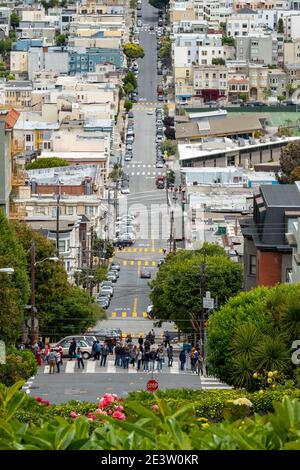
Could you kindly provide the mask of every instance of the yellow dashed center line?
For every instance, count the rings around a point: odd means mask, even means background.
[[[117,315],[117,312],[113,311],[115,312],[112,312],[112,316],[114,319]]]
[[[143,252],[143,248],[139,248],[139,252]]]
[[[155,267],[156,263],[155,261],[152,261],[152,266]]]
[[[122,317],[125,318],[127,316],[127,312],[126,311],[122,311]]]
[[[134,261],[130,261],[130,265],[132,266],[136,263]]]
[[[133,247],[132,252],[136,253],[137,249],[135,247],[134,249]]]
[[[148,266],[149,264],[149,262],[147,261],[145,261],[145,266]]]
[[[147,312],[144,311],[142,315],[143,315],[144,318],[147,318],[148,316]]]
[[[123,260],[123,265],[124,267],[127,266],[127,260]]]

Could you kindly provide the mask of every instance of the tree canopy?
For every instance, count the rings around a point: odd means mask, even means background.
[[[26,167],[27,170],[36,169],[48,168],[59,167],[68,166],[70,165],[68,161],[62,158],[56,157],[44,157],[46,158],[41,158],[33,162],[27,164]]]
[[[153,7],[158,9],[162,9],[166,8],[169,4],[169,1],[171,0],[149,0],[149,4]]]
[[[280,163],[280,171],[278,177],[279,181],[283,183],[292,183],[296,180],[294,179],[295,175],[293,172],[296,168],[300,166],[300,142],[296,141],[295,142],[291,142],[285,146],[281,148]]]
[[[45,261],[37,266],[36,271],[36,304],[39,320],[40,333],[44,336],[51,336],[52,339],[61,337],[67,335],[83,333],[88,328],[94,325],[99,317],[104,316],[104,313],[87,293],[81,289],[72,285],[68,281],[67,274],[61,262]],[[36,261],[40,261],[46,258],[55,256],[55,247],[53,243],[42,235],[34,231],[27,225],[21,222],[15,222],[14,225],[19,242],[28,253],[28,259],[30,256],[30,248],[33,239],[35,241],[36,251]]]
[[[123,46],[123,51],[125,55],[130,61],[133,60],[140,58],[143,58],[145,54],[144,55],[144,50],[139,44],[131,43],[125,43]]]
[[[211,245],[206,243],[201,250],[193,251],[180,250],[175,254],[171,253],[167,255],[165,263],[160,268],[155,279],[150,283],[151,289],[150,297],[153,304],[153,311],[156,317],[161,320],[173,320],[181,331],[190,333],[195,332],[199,332],[199,320],[202,309],[202,296],[200,291],[201,283],[202,265],[204,261],[204,253],[206,253],[206,275],[205,290],[210,291],[212,296],[217,302],[219,306],[224,304],[229,298],[239,292],[242,287],[242,271],[240,266],[229,259],[222,248],[215,245]]]
[[[2,273],[0,273],[0,339],[5,341],[6,344],[14,344],[21,332],[21,327],[24,316],[24,310],[30,296],[29,278],[26,269],[26,255],[23,248],[17,239],[13,229],[9,223],[2,210],[0,210],[0,268],[10,267],[14,269],[14,273],[10,275]]]
[[[259,287],[248,292],[244,292],[231,299],[218,310],[213,312],[209,317],[208,328],[207,355],[210,371],[226,383],[254,390],[257,386],[253,374],[259,373],[264,370],[276,370],[283,373],[288,377],[292,377],[293,374],[290,349],[295,338],[299,338],[300,332],[300,285],[282,284],[273,288]]]
[[[161,151],[163,152],[167,151],[168,155],[175,155],[177,150],[177,143],[173,140],[166,140],[162,142],[160,146]]]

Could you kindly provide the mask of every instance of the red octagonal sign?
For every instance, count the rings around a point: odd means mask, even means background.
[[[159,385],[157,381],[153,379],[150,379],[147,383],[147,391],[151,392],[155,392],[158,389]]]

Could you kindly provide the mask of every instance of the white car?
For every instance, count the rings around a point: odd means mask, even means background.
[[[111,297],[113,296],[114,289],[112,288],[114,287],[106,286],[101,288],[99,296],[108,295]]]
[[[157,135],[155,142],[157,143],[161,143],[163,140],[163,136],[161,135]]]
[[[121,188],[121,193],[124,194],[130,194],[130,190],[129,187],[126,186],[126,187]]]
[[[137,26],[140,27],[142,26],[142,20],[138,19],[137,22]]]
[[[153,111],[151,110],[149,111],[147,111],[148,116],[149,115],[153,115]]]

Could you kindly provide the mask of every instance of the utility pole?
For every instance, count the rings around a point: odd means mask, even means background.
[[[31,276],[31,342],[32,346],[37,340],[38,332],[38,325],[36,329],[35,324],[37,320],[36,317],[36,311],[37,313],[35,298],[35,258],[36,254],[35,247],[35,242],[33,239],[32,242],[30,252],[30,258],[31,264],[30,262]]]
[[[61,189],[61,184],[62,184],[61,180],[58,181],[57,200],[56,221],[56,254],[58,258],[59,256],[59,236],[60,218],[60,207]]]
[[[171,210],[171,214],[170,227],[170,247],[169,251],[171,252],[172,250],[173,234],[174,218],[174,214],[173,210]]]
[[[94,236],[93,225],[91,228],[91,242],[90,259],[90,263],[89,270],[90,274],[88,280],[89,278],[89,286],[90,296],[94,295],[93,294],[93,287],[92,276],[91,278],[93,271],[93,252],[94,240]]]
[[[205,338],[204,327],[205,315],[205,311],[203,303],[203,300],[206,289],[206,266],[207,268],[206,261],[206,253],[204,250],[204,257],[203,262],[201,266],[201,299],[202,303],[201,307],[200,324],[200,337],[201,355],[203,359],[203,370],[205,370],[204,366],[206,362],[205,351]]]

